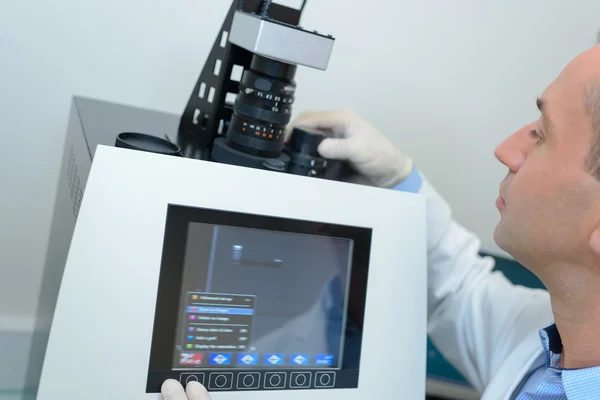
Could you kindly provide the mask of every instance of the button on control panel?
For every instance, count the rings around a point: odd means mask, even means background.
[[[315,382],[314,384],[315,388],[331,388],[335,386],[335,379],[336,377],[335,372],[328,371],[326,372],[320,371],[315,373]]]
[[[264,378],[264,389],[282,389],[286,387],[287,373],[285,372],[266,372]]]
[[[210,390],[228,390],[232,389],[233,383],[233,373],[229,372],[217,372],[215,373],[211,373],[208,388]]]
[[[293,389],[310,388],[312,379],[312,375],[311,372],[291,372],[290,378],[289,387]]]
[[[261,376],[260,372],[244,372],[238,374],[237,379],[237,389],[242,390],[255,390],[260,388],[260,382]]]
[[[205,385],[205,374],[203,373],[182,373],[179,380],[181,384],[185,387],[190,381],[196,381],[202,384],[203,385]]]

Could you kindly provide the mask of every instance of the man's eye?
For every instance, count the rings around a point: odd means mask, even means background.
[[[530,129],[529,135],[533,138],[538,139],[540,138],[540,134],[539,133],[536,129],[532,129],[531,131]]]
[[[530,138],[531,137],[537,141],[536,145],[537,144],[539,144],[543,139],[543,137],[537,129],[533,129],[529,131]]]

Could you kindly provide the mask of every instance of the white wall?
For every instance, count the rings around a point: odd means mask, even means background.
[[[350,106],[369,119],[412,156],[453,206],[458,219],[482,236],[485,249],[497,252],[491,236],[497,217],[494,205],[498,184],[506,170],[493,159],[493,147],[507,135],[537,115],[533,100],[573,56],[593,44],[600,22],[600,1],[586,0],[570,3],[558,0],[451,0],[373,0],[358,7],[345,0],[309,0],[302,25],[335,35],[337,42],[328,72],[301,69],[297,74],[298,99],[295,111]],[[59,159],[71,95],[77,94],[181,113],[230,3],[224,0],[67,0],[39,2],[11,0],[4,2],[0,16],[0,246],[0,329],[28,330],[33,316],[49,226]]]

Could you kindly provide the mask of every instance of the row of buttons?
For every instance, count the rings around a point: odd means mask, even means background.
[[[287,372],[265,372],[263,379],[263,389],[283,389],[287,387],[293,389],[310,388],[312,384],[312,372],[291,372],[289,382],[287,382]],[[207,386],[209,390],[232,390],[234,378],[232,372],[215,372],[209,374],[209,381]],[[240,372],[237,376],[236,388],[239,390],[255,390],[260,388],[261,376],[262,372]],[[315,381],[314,388],[331,388],[335,386],[335,372],[329,372],[319,371],[314,374]],[[182,373],[180,376],[180,382],[185,385],[191,381],[197,381],[206,386],[204,373]]]

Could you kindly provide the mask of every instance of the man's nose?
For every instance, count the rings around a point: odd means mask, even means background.
[[[529,133],[533,128],[534,130],[537,122],[532,122],[511,135],[500,144],[497,147],[494,152],[495,157],[503,164],[507,166],[511,172],[516,173],[522,165],[533,146],[533,142],[529,137]]]

